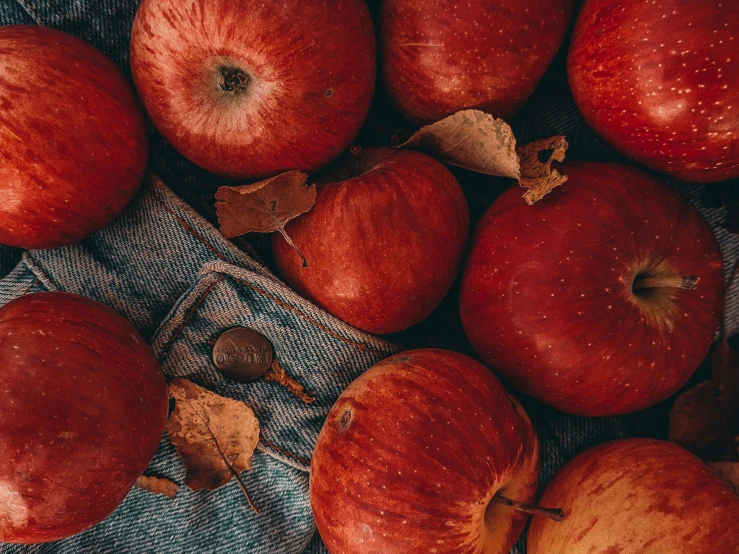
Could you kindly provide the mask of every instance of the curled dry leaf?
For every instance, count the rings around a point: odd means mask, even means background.
[[[551,167],[554,161],[560,162],[564,161],[568,145],[564,136],[557,136],[534,141],[516,150],[520,158],[521,174],[519,181],[520,186],[527,189],[523,197],[530,206],[542,198],[556,187],[567,181],[567,177]],[[543,156],[545,160],[541,161]]]
[[[691,451],[705,461],[737,460],[736,441],[739,429],[739,354],[729,346],[725,340],[715,346],[711,359],[713,379],[699,383],[685,391],[676,399],[670,411],[668,436],[669,440]]]
[[[669,426],[668,437],[670,441],[687,449],[705,460],[714,459],[718,454],[716,446],[723,438],[725,441],[726,427],[725,415],[718,401],[721,395],[719,388],[713,380],[702,382],[688,389],[678,396],[669,412]]]
[[[449,164],[485,174],[516,179],[520,186],[527,189],[523,197],[531,205],[568,179],[550,166],[555,161],[563,162],[568,145],[563,135],[535,141],[517,149],[513,131],[506,122],[480,110],[463,110],[435,123],[422,128],[405,141],[394,138],[393,147],[419,149]]]
[[[239,473],[251,468],[252,455],[259,441],[259,423],[251,408],[243,402],[217,395],[187,380],[178,378],[169,383],[169,395],[177,402],[166,427],[171,440],[186,467],[185,485],[192,489],[215,489],[225,484],[233,477],[239,479]]]
[[[738,456],[736,444],[739,437],[739,352],[732,349],[726,336],[726,305],[724,305],[724,339],[715,346],[711,357],[712,379],[697,384],[678,396],[670,411],[668,436],[669,440],[689,450],[707,462],[724,461],[736,461]],[[734,269],[730,281],[733,285],[739,271],[739,262]]]
[[[711,469],[733,490],[734,494],[739,495],[739,462],[713,462],[708,464]]]
[[[520,175],[519,159],[516,153],[516,140],[510,127],[506,122],[482,111],[469,109],[461,111],[420,129],[407,140],[393,145],[399,148],[405,147],[424,151],[451,165],[490,175],[518,179]]]
[[[308,266],[305,258],[286,233],[284,227],[286,223],[311,209],[315,203],[317,196],[316,184],[307,185],[307,175],[299,171],[290,171],[250,185],[220,187],[216,194],[216,209],[221,231],[227,239],[253,232],[268,233],[276,231],[280,232],[289,244],[297,250],[303,260],[303,265]]]
[[[135,486],[146,491],[166,496],[172,499],[174,499],[179,489],[179,485],[170,479],[160,477],[141,475],[135,483]]]

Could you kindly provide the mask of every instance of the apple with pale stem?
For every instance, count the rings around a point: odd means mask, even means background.
[[[0,389],[0,541],[16,543],[34,543],[58,540],[80,532],[102,521],[118,507],[151,460],[160,442],[168,414],[167,386],[161,369],[151,350],[133,326],[115,311],[95,301],[71,293],[46,292],[24,295],[0,308],[0,356],[3,385]]]
[[[144,115],[133,89],[114,62],[88,43],[63,32],[40,26],[0,26],[0,199],[0,243],[25,248],[52,248],[77,242],[109,224],[131,200],[141,185],[147,165],[148,149]]]
[[[434,122],[463,109],[476,108],[506,119],[512,117],[528,98],[552,61],[564,38],[572,17],[573,0],[495,0],[473,0],[466,2],[451,0],[385,0],[381,3],[378,27],[382,75],[390,98],[401,114],[415,124],[425,124]]]
[[[154,125],[179,152],[204,169],[228,178],[254,180],[290,170],[315,171],[340,156],[360,130],[369,109],[375,83],[376,49],[373,26],[364,0],[210,0],[206,2],[184,2],[180,0],[142,0],[134,22],[131,41],[131,59],[134,81]]]
[[[515,387],[565,412],[591,416],[620,414],[643,409],[667,398],[685,384],[709,351],[718,323],[724,280],[723,264],[716,240],[698,211],[669,187],[638,169],[616,164],[569,163],[559,169],[569,180],[532,206],[526,205],[517,186],[505,191],[486,212],[475,232],[461,283],[460,310],[465,333],[480,357]]]
[[[343,392],[332,408],[319,435],[311,465],[310,498],[319,533],[331,554],[505,554],[511,549],[526,523],[526,515],[512,506],[558,518],[558,509],[540,510],[528,504],[536,493],[539,474],[539,446],[537,436],[525,412],[486,367],[465,355],[445,350],[426,349],[405,352],[380,362],[357,379]]]
[[[640,163],[680,179],[698,182],[713,182],[739,177],[739,31],[739,2],[723,0],[663,0],[648,2],[641,0],[586,0],[574,29],[568,62],[569,80],[576,103],[588,124],[612,146]]]
[[[739,520],[739,498],[699,459],[677,445],[653,439],[629,439],[615,441],[589,449],[566,464],[547,486],[540,500],[541,505],[560,507],[564,513],[564,520],[554,523],[535,515],[528,530],[527,549],[529,554],[588,554],[595,553],[642,554],[652,553],[689,554],[734,554],[739,551],[739,539],[736,527]]]
[[[469,211],[463,191],[453,175],[439,162],[427,155],[413,151],[384,148],[359,149],[353,147],[347,164],[338,164],[333,171],[317,178],[318,197],[311,211],[286,224],[286,232],[307,259],[307,267],[298,253],[279,235],[274,235],[273,248],[276,263],[283,278],[300,293],[343,320],[368,332],[379,334],[401,331],[421,321],[436,308],[452,285],[460,270],[469,233]]]

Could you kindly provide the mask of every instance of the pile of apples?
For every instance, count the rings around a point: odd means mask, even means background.
[[[739,500],[701,461],[675,445],[650,439],[620,440],[585,451],[556,474],[535,507],[540,461],[537,435],[525,412],[499,381],[568,413],[589,416],[625,414],[654,405],[680,390],[706,355],[715,336],[725,275],[718,246],[706,222],[690,204],[655,177],[633,166],[571,161],[558,167],[569,181],[530,207],[513,186],[498,198],[480,221],[469,244],[470,215],[460,184],[440,162],[422,153],[386,148],[359,149],[327,169],[349,147],[363,125],[373,97],[377,65],[391,101],[407,121],[420,126],[472,107],[508,119],[526,102],[564,40],[574,17],[573,0],[382,0],[376,34],[365,0],[143,0],[133,25],[130,61],[136,92],[113,62],[86,42],[47,27],[0,27],[0,243],[27,248],[50,248],[76,243],[110,223],[137,193],[147,165],[146,117],[180,153],[207,170],[243,184],[295,169],[315,175],[319,196],[312,210],[288,224],[287,233],[310,261],[308,268],[279,234],[272,241],[278,271],[297,291],[344,321],[374,334],[393,333],[417,324],[435,310],[461,272],[460,313],[466,336],[483,362],[447,350],[416,350],[392,357],[371,368],[343,393],[329,414],[311,460],[310,496],[319,532],[331,554],[502,554],[509,551],[534,512],[527,543],[530,554],[678,552],[728,554],[739,552]],[[118,314],[92,301],[61,292],[23,296],[0,309],[0,364],[5,377],[0,392],[0,541],[28,543],[61,539],[102,521],[119,505],[156,450],[168,414],[166,386],[161,369],[135,329]],[[585,0],[569,45],[568,74],[575,101],[592,128],[614,148],[643,166],[681,180],[708,183],[739,177],[739,5],[728,0]]]

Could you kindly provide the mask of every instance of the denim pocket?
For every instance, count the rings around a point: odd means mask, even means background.
[[[168,378],[185,377],[221,395],[242,400],[252,407],[260,422],[261,435],[251,469],[241,476],[260,514],[251,511],[235,480],[214,491],[193,491],[182,487],[173,501],[135,488],[116,512],[101,524],[80,535],[51,544],[28,547],[5,545],[2,552],[53,552],[62,554],[84,552],[167,554],[237,552],[253,554],[297,554],[309,548],[312,553],[324,551],[315,533],[308,497],[308,476],[311,453],[324,419],[340,392],[367,368],[400,348],[354,329],[302,299],[284,285],[260,273],[219,261],[205,264],[197,281],[177,302],[156,333],[152,345]],[[216,370],[211,357],[212,345],[222,332],[233,327],[249,327],[263,334],[272,342],[277,360],[290,378],[302,385],[316,400],[308,404],[278,383],[263,378],[246,384],[229,380]],[[184,468],[166,434],[147,472],[183,482]],[[17,296],[28,289],[43,286],[29,266],[22,265],[4,281],[0,293]]]

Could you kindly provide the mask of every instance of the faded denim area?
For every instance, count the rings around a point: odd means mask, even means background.
[[[224,181],[186,162],[150,127],[152,169],[167,183],[150,182],[114,225],[76,246],[50,251],[24,253],[0,246],[0,305],[31,291],[64,290],[89,296],[110,305],[132,321],[152,345],[168,377],[184,376],[222,395],[242,399],[255,409],[264,435],[254,458],[254,470],[241,474],[261,514],[250,512],[235,481],[213,492],[181,490],[174,500],[134,489],[119,509],[102,524],[76,537],[56,543],[27,547],[0,544],[1,553],[227,553],[292,554],[325,552],[312,522],[307,493],[309,458],[322,422],[341,390],[365,369],[397,349],[391,342],[410,347],[437,346],[472,354],[458,319],[458,284],[429,319],[408,331],[380,340],[355,330],[301,299],[270,273],[271,258],[266,237],[258,236],[233,244],[223,239],[208,222],[214,222],[213,194]],[[138,0],[1,0],[0,24],[40,24],[56,27],[86,39],[112,57],[127,73],[130,30]],[[666,438],[667,414],[672,399],[643,412],[623,417],[589,418],[567,416],[519,394],[538,431],[542,447],[542,486],[562,464],[587,447],[615,438],[639,436]],[[512,122],[519,142],[564,133],[570,143],[569,160],[623,161],[587,128],[572,101],[566,81],[563,50],[530,100]],[[273,342],[280,365],[319,399],[309,407],[275,383],[261,380],[247,385],[227,381],[215,369],[210,358],[211,344],[223,330],[242,325],[257,329]],[[717,199],[739,194],[736,182],[703,187],[673,184],[708,218],[721,244],[728,270],[736,263],[739,240],[719,226],[726,212]],[[468,197],[473,224],[507,184],[501,180],[454,169]],[[357,142],[363,146],[386,145],[390,137],[380,129],[392,129],[403,124],[379,91],[369,119]],[[184,469],[166,435],[149,471],[182,481]],[[729,305],[730,332],[738,330],[739,310],[735,293]],[[690,384],[710,375],[705,363]],[[526,552],[523,538],[513,551],[517,554]],[[379,1],[369,1],[374,10]]]

